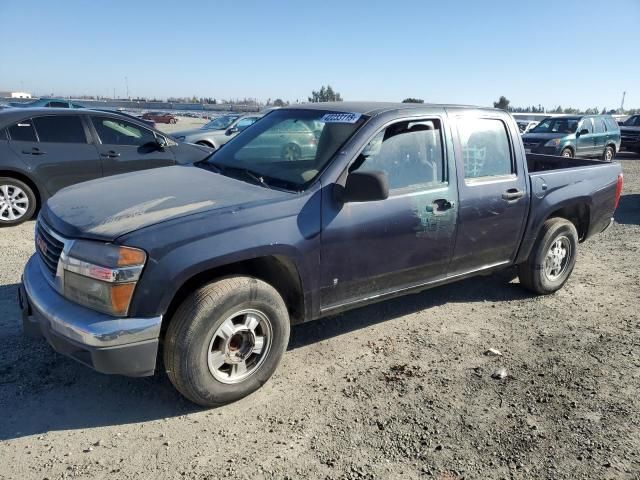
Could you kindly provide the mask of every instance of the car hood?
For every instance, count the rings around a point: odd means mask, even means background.
[[[568,137],[573,134],[561,133],[528,133],[522,136],[523,141],[547,140],[551,140],[551,139]]]
[[[634,126],[621,126],[620,128],[621,134],[622,132],[631,133],[640,133],[640,127]]]
[[[291,193],[271,189],[230,178],[196,166],[185,165],[161,168],[114,176],[82,183],[63,189],[48,200],[41,213],[44,220],[56,231],[67,238],[86,238],[107,241],[112,241],[123,235],[142,228],[173,219],[210,210],[230,208],[247,208],[252,205],[278,201],[290,197]]]

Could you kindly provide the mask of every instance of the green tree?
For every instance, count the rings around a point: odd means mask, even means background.
[[[504,110],[508,110],[510,101],[504,96],[500,96],[498,102],[493,102],[494,108],[498,108]]]
[[[423,104],[425,100],[417,98],[409,97],[410,98],[404,98],[406,99],[402,100],[402,103],[414,103]]]
[[[308,97],[308,101],[313,103],[324,102],[343,101],[343,100],[339,93],[333,90],[333,88],[329,85],[326,86],[328,87],[322,86],[319,91],[312,91],[312,96]]]
[[[273,102],[273,105],[277,107],[281,107],[285,106],[285,102],[282,99],[278,98]]]

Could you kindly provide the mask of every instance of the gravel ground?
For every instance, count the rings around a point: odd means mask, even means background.
[[[640,478],[640,319],[637,308],[640,297],[640,158],[625,153],[619,157],[625,172],[625,187],[615,226],[582,246],[572,278],[562,291],[547,297],[533,297],[503,274],[472,279],[293,328],[290,348],[274,377],[259,391],[234,405],[203,411],[179,397],[162,373],[151,378],[135,379],[100,375],[53,352],[44,342],[22,338],[15,296],[21,270],[33,247],[33,223],[0,231],[0,364],[0,479],[89,478],[261,478],[389,479],[424,478],[453,479],[590,478]],[[490,376],[497,368],[506,367],[507,377],[498,381]],[[498,349],[504,356],[483,355],[488,348]]]

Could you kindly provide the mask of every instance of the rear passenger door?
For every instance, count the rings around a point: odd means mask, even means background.
[[[576,133],[576,157],[590,157],[594,155],[595,147],[595,138],[592,118],[583,118],[579,124]]]
[[[602,156],[607,142],[607,137],[606,128],[602,117],[593,117],[594,129],[594,149],[593,154],[597,156]]]
[[[97,150],[93,144],[89,144],[85,125],[80,115],[45,115],[19,122],[8,128],[11,148],[32,170],[50,195],[67,186],[81,182],[101,177],[102,169]]]
[[[528,211],[528,191],[527,176],[522,165],[515,161],[521,157],[517,130],[501,116],[477,116],[467,114],[456,117],[457,134],[455,142],[459,197],[458,229],[453,257],[449,270],[449,277],[508,263],[514,259],[520,244]]]
[[[116,117],[98,116],[90,116],[91,122],[98,140],[98,150],[102,160],[104,175],[107,176],[134,171],[167,166],[175,164],[175,157],[169,148],[160,148],[157,144],[157,137],[153,131],[139,125]]]

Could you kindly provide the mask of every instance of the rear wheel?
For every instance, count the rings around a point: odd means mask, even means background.
[[[10,177],[0,177],[0,226],[14,226],[22,223],[30,219],[36,211],[36,198],[34,192],[28,185],[21,181]]]
[[[567,158],[573,158],[573,152],[570,148],[566,148],[561,151],[561,156]]]
[[[263,281],[249,277],[229,277],[209,284],[197,290],[182,303],[171,320],[165,337],[164,360],[167,375],[177,390],[190,400],[202,406],[218,406],[238,400],[260,388],[272,375],[287,347],[290,328],[288,312],[284,301],[275,289]]]
[[[561,289],[570,276],[575,265],[577,252],[578,236],[575,226],[569,221],[563,218],[551,218],[545,222],[527,261],[519,266],[519,273],[520,283],[526,288],[538,294],[549,294]]]
[[[604,151],[602,158],[602,160],[609,162],[612,162],[615,156],[615,152],[612,146],[607,146]]]

